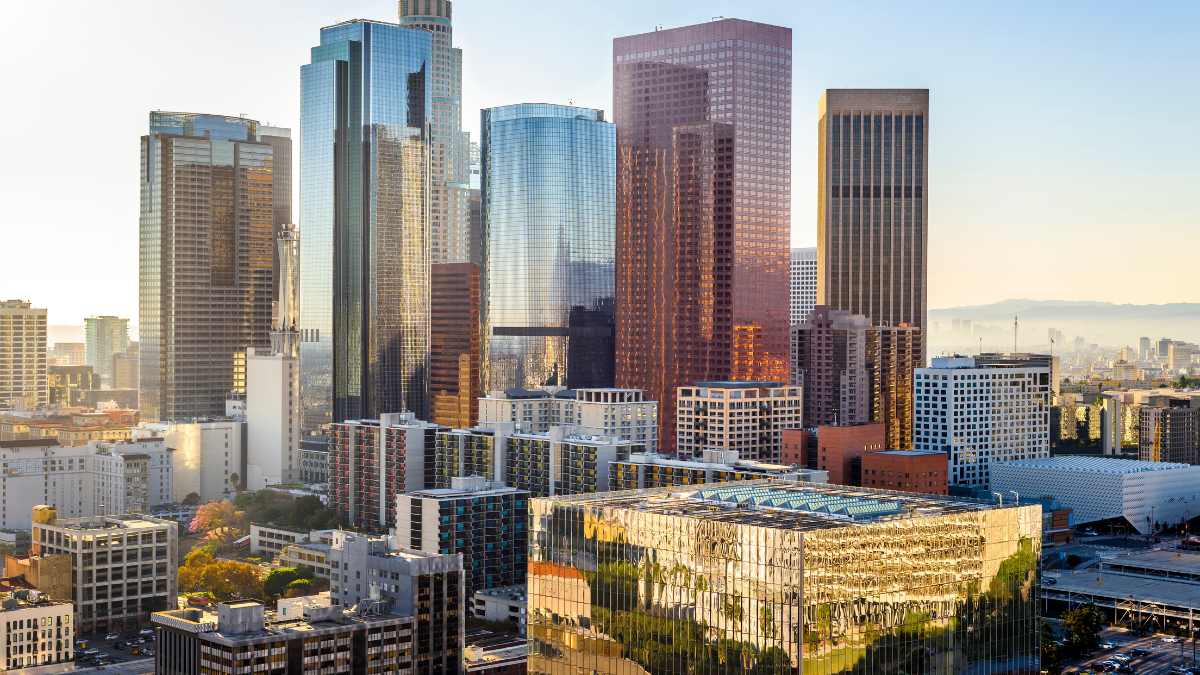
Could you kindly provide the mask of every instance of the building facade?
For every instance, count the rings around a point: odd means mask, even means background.
[[[484,281],[485,391],[546,386],[603,387],[613,386],[616,130],[600,110],[548,104],[527,103],[482,110],[481,117],[482,216],[485,242]]]
[[[433,113],[432,34],[425,29],[357,19],[323,28],[310,63],[301,67],[300,222],[304,234],[300,247],[300,284],[301,384],[303,428],[313,430],[328,422],[375,417],[383,413],[410,409],[423,419],[428,417],[430,231],[429,226],[429,140]]]
[[[697,382],[694,386],[680,387],[676,397],[677,453],[680,458],[699,458],[708,450],[735,451],[744,459],[778,463],[782,452],[782,430],[802,427],[802,389],[778,382],[730,381]]]
[[[47,665],[72,662],[74,656],[74,634],[73,607],[71,603],[48,597],[37,591],[21,590],[0,591],[0,671],[7,672]]]
[[[242,485],[247,474],[246,451],[246,422],[240,419],[227,418],[183,423],[142,423],[134,433],[136,439],[161,439],[170,451],[172,465],[174,502],[182,502],[194,493],[203,501],[231,499]]]
[[[978,367],[973,357],[934,357],[932,367],[915,370],[914,449],[946,452],[949,457],[949,481],[951,485],[987,487],[990,462],[1045,458],[1049,456],[1050,368],[1023,365]]]
[[[100,388],[100,378],[94,371],[91,366],[70,366],[50,365],[47,369],[47,379],[49,391],[48,404],[51,408],[66,408],[86,405],[87,393]]]
[[[823,483],[828,481],[828,472],[803,468],[793,465],[772,464],[740,459],[735,451],[708,450],[700,459],[690,460],[677,459],[651,453],[634,453],[629,459],[613,462],[610,472],[610,489],[615,490],[630,490],[674,486],[684,486],[740,480],[771,479]]]
[[[941,452],[918,450],[884,450],[865,454],[861,459],[861,483],[863,487],[918,493],[935,494],[948,494],[947,455]]]
[[[882,451],[887,447],[884,426],[878,423],[865,423],[854,425],[830,425],[817,427],[814,460],[808,465],[828,472],[829,482],[834,484],[862,486],[862,469],[863,457],[871,453]]]
[[[76,631],[80,634],[102,631],[120,632],[139,627],[148,622],[152,613],[176,606],[178,591],[177,573],[179,564],[178,527],[176,522],[143,515],[125,515],[59,520],[51,508],[34,514],[31,554],[37,556],[69,556]]]
[[[84,318],[84,330],[86,350],[86,364],[92,367],[106,385],[114,387],[113,357],[123,353],[129,348],[128,319],[111,316],[92,316]]]
[[[867,357],[867,332],[870,327],[867,317],[840,310],[834,310],[824,305],[818,305],[808,314],[806,322],[791,327],[791,384],[804,387],[804,421],[808,426],[861,424],[870,420],[871,412],[870,382]]]
[[[471,427],[478,421],[478,401],[481,395],[481,283],[479,266],[469,262],[459,263],[436,263],[431,266],[431,302],[430,381],[433,422],[452,427]]]
[[[924,337],[921,329],[905,324],[895,326],[876,326],[867,331],[866,338],[871,420],[884,425],[887,447],[894,449],[911,449],[913,444],[914,382],[915,369],[924,366]]]
[[[908,325],[923,329],[927,325],[928,165],[929,91],[924,89],[828,89],[819,99],[818,192],[818,303],[866,316],[873,326]],[[917,362],[924,366],[924,352]]]
[[[1200,464],[1200,396],[1183,395],[1153,397],[1138,409],[1139,438],[1138,443],[1138,453],[1140,460],[1156,462],[1176,462],[1195,465]]]
[[[68,342],[56,341],[51,346],[48,355],[48,365],[62,365],[66,366],[81,365],[86,365],[86,347],[85,343],[79,342]]]
[[[30,302],[19,300],[0,301],[0,409],[30,410],[44,408],[48,403],[47,362],[47,313],[45,309],[32,307]]]
[[[481,476],[453,479],[451,488],[423,490],[397,495],[395,536],[398,544],[406,548],[436,554],[462,554],[463,580],[466,597],[473,597],[476,591],[524,584],[526,575],[529,492],[490,483]]]
[[[817,251],[815,247],[791,249],[791,258],[789,272],[789,324],[793,327],[804,323],[817,302],[816,288],[817,274]]]
[[[276,158],[269,137],[288,132],[259,126],[257,120],[216,115],[151,111],[148,134],[141,137],[141,202],[139,260],[139,301],[140,409],[145,420],[181,421],[222,414],[227,395],[234,387],[234,356],[249,347],[267,349],[272,314],[273,244],[277,210],[290,209],[290,203],[276,204],[275,183],[290,179],[291,166]]]
[[[601,388],[572,390],[557,388],[543,388],[536,390],[510,390],[502,392],[494,391],[480,400],[480,425],[511,422],[519,431],[544,433],[554,426],[570,425],[589,430],[599,435],[620,437],[644,445],[650,453],[657,450],[658,406],[656,401],[645,400],[643,391],[632,389]]]
[[[529,672],[649,673],[708,672],[796,673],[1033,672],[1039,669],[1037,585],[1042,520],[1040,505],[1002,507],[933,496],[778,481],[753,481],[532,501],[528,598]]]
[[[613,45],[614,117],[618,133],[617,210],[617,317],[616,385],[641,389],[668,411],[675,410],[677,388],[699,381],[730,379],[788,381],[788,294],[791,176],[791,29],[736,19],[717,19],[707,23],[616,38]],[[675,435],[672,415],[660,416],[659,442],[666,452],[674,451]]]
[[[425,488],[425,464],[426,448],[432,448],[440,426],[419,420],[411,413],[391,413],[374,420],[350,420],[332,425],[333,440],[329,462],[329,505],[338,513],[339,521],[365,530],[381,530],[394,524],[396,497],[399,493]]]

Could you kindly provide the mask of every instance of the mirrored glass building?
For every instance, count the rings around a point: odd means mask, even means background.
[[[382,413],[410,410],[425,419],[428,413],[430,260],[428,143],[431,112],[431,33],[425,30],[356,19],[322,29],[320,44],[311,50],[311,63],[301,68],[300,197],[301,260],[300,271],[301,395],[304,428],[310,430],[330,421],[376,417]]]
[[[482,213],[485,245],[484,306],[484,391],[556,385],[573,388],[608,387],[613,384],[616,127],[605,121],[601,110],[549,104],[520,104],[482,110]]]
[[[1002,506],[927,495],[772,480],[531,499],[527,629],[530,672],[614,674],[739,673],[806,675],[916,673],[1035,673],[1039,672],[1038,564],[1041,542],[1041,506]]]
[[[141,199],[139,253],[140,406],[144,420],[181,420],[224,415],[227,395],[234,389],[235,356],[248,348],[268,349],[272,318],[274,233],[290,215],[290,142],[288,130],[263,127],[256,120],[219,115],[155,111],[150,114],[148,134],[141,137]]]

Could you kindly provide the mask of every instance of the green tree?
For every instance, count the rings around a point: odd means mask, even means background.
[[[260,570],[257,566],[238,561],[218,559],[203,563],[198,557],[192,564],[179,568],[179,590],[183,593],[208,591],[219,601],[241,598],[261,598],[263,593],[263,586]]]
[[[195,506],[200,504],[201,498],[199,494],[195,492],[192,492],[186,495],[182,501],[182,504],[188,506]]]
[[[312,580],[304,578],[298,578],[290,582],[287,586],[284,592],[284,596],[289,598],[300,597],[313,594],[315,590],[314,584]]]
[[[1075,653],[1087,653],[1097,648],[1099,633],[1107,624],[1104,612],[1092,604],[1087,604],[1068,611],[1063,616],[1064,625],[1067,631],[1069,645]]]
[[[263,586],[264,593],[270,597],[280,597],[291,582],[301,578],[296,567],[281,567],[273,570],[269,573],[264,581]]]
[[[1041,627],[1040,647],[1041,651],[1041,667],[1051,675],[1058,675],[1061,671],[1061,667],[1064,655],[1057,641],[1057,637],[1053,628],[1049,622],[1043,621]]]

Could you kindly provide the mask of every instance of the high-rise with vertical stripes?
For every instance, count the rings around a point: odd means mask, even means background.
[[[928,168],[929,91],[925,89],[829,89],[821,96],[819,109],[818,304],[866,316],[872,325],[895,326],[905,324],[925,329],[927,312]]]

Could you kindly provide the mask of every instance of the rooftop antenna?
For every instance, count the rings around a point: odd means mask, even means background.
[[[983,339],[981,335],[979,338],[979,354],[982,355],[983,351],[983,346],[982,341]]]
[[[1015,355],[1018,351],[1018,329],[1019,325],[1018,316],[1014,315],[1013,334],[1013,352]]]

